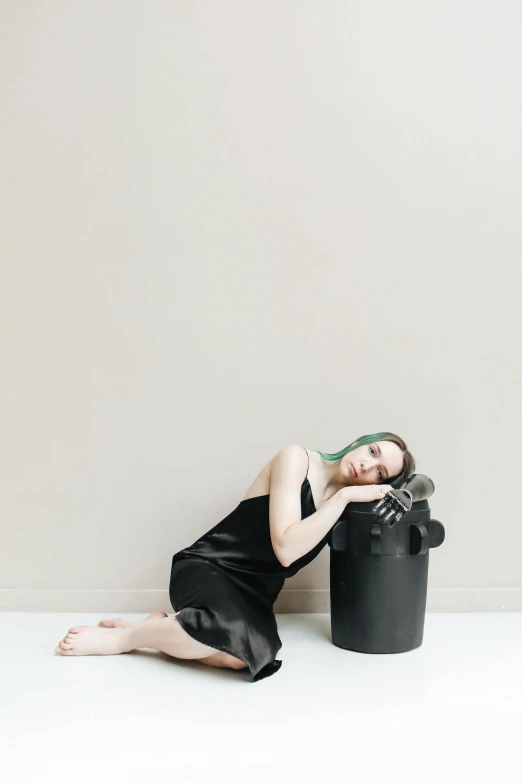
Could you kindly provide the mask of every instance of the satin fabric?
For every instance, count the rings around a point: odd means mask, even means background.
[[[270,538],[269,494],[246,499],[214,527],[190,546],[173,555],[169,593],[171,602],[178,621],[187,633],[199,642],[238,658],[247,664],[253,683],[277,672],[283,662],[275,658],[282,645],[278,632],[273,605],[287,578],[294,575],[317,556],[327,543],[327,535],[310,551],[287,567],[282,566],[275,555]],[[316,511],[307,472],[301,490],[301,520]]]

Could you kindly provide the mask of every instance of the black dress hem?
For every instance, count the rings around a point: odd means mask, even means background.
[[[193,628],[186,625],[180,615],[183,609],[178,611],[174,608],[175,616],[183,630],[192,638],[200,643],[211,647],[217,651],[223,652],[241,660],[247,665],[251,682],[257,682],[273,674],[278,671],[282,664],[282,660],[278,660],[274,659],[263,666],[257,671],[254,665],[249,661],[243,659],[249,657],[242,653],[238,655],[237,652],[218,646],[214,643],[208,645],[205,640],[196,638],[193,632]],[[245,669],[239,669],[238,672],[245,672]],[[282,648],[280,646],[275,654]],[[187,606],[185,608],[195,608]]]

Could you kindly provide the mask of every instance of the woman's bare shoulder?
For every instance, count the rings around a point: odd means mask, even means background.
[[[246,500],[253,497],[270,494],[270,484],[272,464],[276,456],[280,453],[282,449],[302,449],[310,454],[310,450],[297,444],[290,444],[283,447],[274,453],[261,469],[248,489],[242,500]]]

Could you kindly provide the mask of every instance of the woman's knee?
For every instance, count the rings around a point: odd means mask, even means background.
[[[227,653],[219,651],[214,654],[199,660],[204,664],[221,668],[242,669],[247,668],[247,664],[235,657]]]
[[[227,653],[223,653],[226,662],[229,667],[233,669],[242,669],[247,668],[247,664],[241,660]]]

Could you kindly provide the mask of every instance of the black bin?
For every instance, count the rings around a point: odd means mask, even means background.
[[[431,519],[428,499],[413,502],[409,511],[394,525],[383,524],[372,510],[378,504],[357,502],[348,504],[342,516],[329,532],[330,560],[331,631],[333,644],[344,649],[366,653],[392,653],[405,652],[419,647],[423,640],[428,578],[429,550],[443,543],[445,535],[444,526],[437,520]]]

